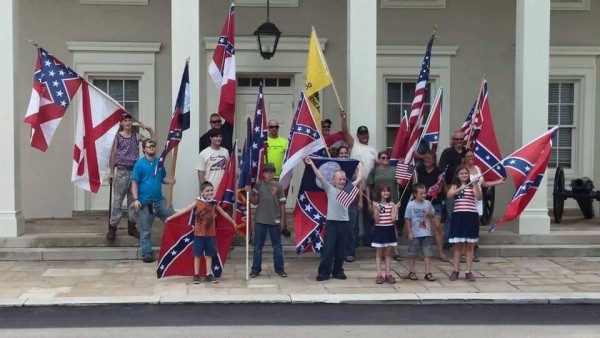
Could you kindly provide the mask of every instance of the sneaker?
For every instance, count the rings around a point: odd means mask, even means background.
[[[449,277],[450,282],[451,281],[455,281],[457,280],[459,276],[459,272],[457,271],[453,271]]]
[[[287,273],[283,270],[279,271],[275,271],[276,274],[281,277],[287,277]]]
[[[347,276],[343,273],[337,275],[335,275],[334,278],[342,280],[346,280],[347,278]]]
[[[256,271],[252,270],[254,271],[251,271],[249,276],[251,277],[249,278],[255,278],[259,276],[260,274],[260,272]]]
[[[470,282],[475,282],[476,279],[472,272],[466,272],[465,275],[465,279]]]
[[[198,275],[194,275],[193,278],[193,283],[196,284],[200,284],[201,280],[200,281],[200,276]]]
[[[151,256],[144,256],[142,259],[143,262],[146,263],[150,263],[154,262],[154,258]]]
[[[218,283],[218,280],[211,274],[207,275],[206,276],[206,281],[209,282],[214,283]]]
[[[389,275],[385,277],[385,281],[390,284],[395,284],[396,282],[395,278],[391,275]]]
[[[384,277],[380,275],[379,274],[376,278],[376,284],[383,284],[384,282]]]
[[[473,258],[473,262],[480,262],[480,260],[478,256],[474,256]]]
[[[316,278],[316,281],[324,281],[328,279],[329,278],[324,277],[320,275],[319,274]]]
[[[349,262],[350,263],[356,261],[356,258],[352,256],[348,256],[345,258],[345,262]]]

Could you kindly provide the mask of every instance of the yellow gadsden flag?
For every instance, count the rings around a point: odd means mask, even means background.
[[[305,93],[317,124],[320,129],[321,115],[318,95],[318,91],[332,84],[333,80],[330,73],[326,62],[322,53],[317,35],[313,26],[310,38],[308,55],[306,72]]]

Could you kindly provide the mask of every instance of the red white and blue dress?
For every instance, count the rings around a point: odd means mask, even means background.
[[[376,208],[379,208],[379,220],[373,228],[373,232],[371,244],[372,247],[380,248],[397,246],[397,241],[396,234],[394,228],[394,223],[392,219],[392,212],[394,205],[392,202],[387,204],[378,204]]]
[[[479,233],[479,216],[477,211],[475,195],[472,186],[469,186],[455,195],[454,197],[455,201],[454,209],[451,217],[451,221],[449,233],[449,243],[475,243],[478,241]]]

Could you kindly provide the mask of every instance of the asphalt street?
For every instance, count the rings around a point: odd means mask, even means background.
[[[50,307],[17,307],[0,309],[0,336],[8,337],[71,336],[121,336],[133,334],[143,334],[153,337],[176,335],[180,337],[195,336],[241,336],[264,337],[285,335],[291,337],[309,334],[327,335],[364,336],[372,333],[396,336],[428,336],[432,334],[444,336],[528,336],[533,337],[550,335],[581,337],[596,337],[600,335],[600,305],[409,305],[387,304],[378,305],[288,304],[187,304],[183,305],[130,305]]]

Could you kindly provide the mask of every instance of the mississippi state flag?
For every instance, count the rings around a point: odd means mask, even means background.
[[[327,196],[311,167],[306,165],[299,190],[293,215],[296,238],[296,253],[301,254],[307,252],[321,252],[324,242],[325,235],[324,228],[327,212]],[[318,157],[320,158],[311,158],[315,165],[328,182],[332,183],[334,173],[339,170],[343,170],[349,180],[352,178],[358,164],[357,160],[351,159],[329,158]]]
[[[506,208],[504,216],[490,228],[489,232],[495,231],[500,224],[511,221],[519,216],[524,210],[535,194],[543,179],[545,171],[546,171],[552,148],[552,142],[550,137],[543,146],[543,150],[539,153],[531,163],[531,167],[524,178],[517,184],[515,193]]]
[[[36,45],[38,56],[36,61],[32,93],[24,122],[31,125],[31,130],[30,145],[42,151],[46,151],[50,142],[70,103],[83,81],[79,75],[45,50]]]
[[[158,164],[155,168],[154,174],[155,176],[159,169],[163,167],[167,154],[179,144],[182,138],[183,131],[189,129],[190,125],[190,95],[188,62],[186,62],[179,89],[173,113],[171,117],[170,125],[165,147],[159,158]]]
[[[506,178],[506,172],[504,167],[501,162],[501,155],[498,144],[493,124],[488,95],[488,88],[486,79],[484,77],[479,97],[479,108],[477,109],[479,117],[478,132],[473,134],[472,142],[472,147],[475,157],[475,164],[479,166],[484,172],[483,176],[485,181],[494,181],[499,179]]]
[[[288,146],[285,153],[279,182],[286,191],[290,184],[293,168],[297,165],[303,162],[303,159],[327,147],[319,131],[303,91],[300,98],[292,123],[288,140]]]
[[[236,67],[234,42],[235,30],[235,17],[234,4],[232,3],[229,10],[219,38],[208,70],[211,77],[216,86],[221,88],[220,99],[218,108],[218,112],[229,124],[234,125],[234,121],[236,90]]]
[[[175,218],[166,223],[161,244],[160,253],[157,268],[157,278],[175,275],[180,276],[194,276],[193,260],[194,259],[192,251],[194,235],[193,227],[195,223],[194,209],[192,211]],[[212,264],[211,271],[214,276],[218,278],[222,275],[223,270],[227,256],[234,234],[234,230],[228,222],[218,216],[217,221],[216,235],[217,255],[212,257]],[[200,266],[200,276],[206,275],[206,265],[203,257]]]
[[[77,123],[71,182],[82,189],[95,193],[99,190],[104,176],[109,170],[109,161],[114,140],[119,128],[120,116],[126,112],[119,104],[91,84],[83,81],[81,92],[81,103],[78,110]]]

